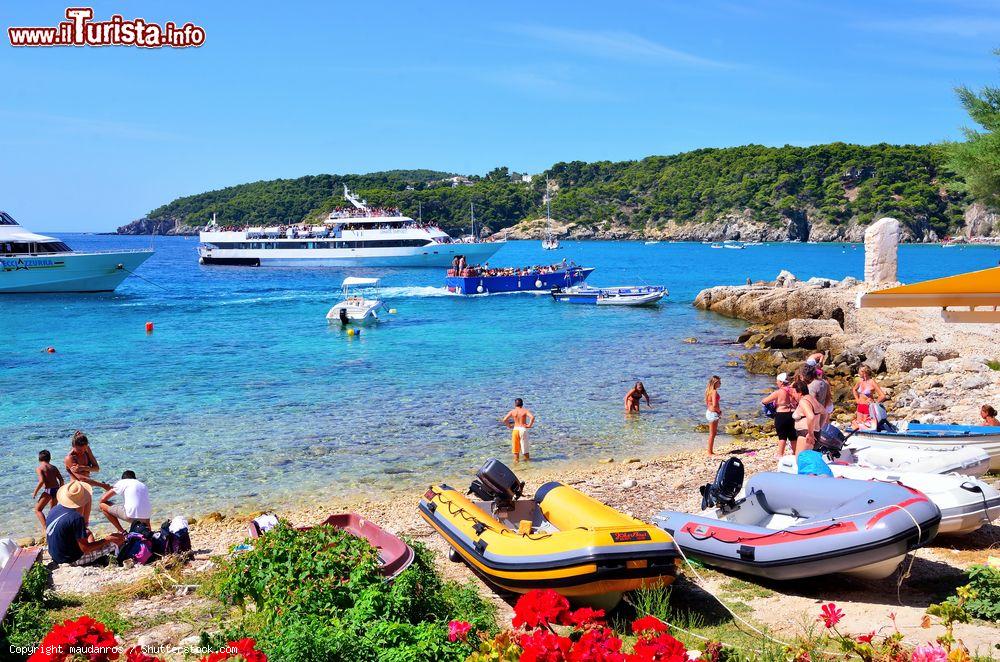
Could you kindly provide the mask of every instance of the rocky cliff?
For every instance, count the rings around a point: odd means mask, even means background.
[[[123,235],[166,235],[189,236],[197,235],[204,228],[199,226],[192,226],[184,225],[173,219],[151,219],[144,217],[116,229],[116,234]]]

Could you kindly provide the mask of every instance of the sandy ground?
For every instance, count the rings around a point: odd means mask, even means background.
[[[897,625],[912,645],[932,639],[942,631],[937,625],[927,629],[920,627],[926,607],[951,592],[962,579],[962,569],[1000,553],[1000,527],[993,524],[968,537],[936,539],[931,546],[917,551],[909,573],[897,587],[899,574],[883,581],[865,581],[837,575],[790,583],[777,583],[702,570],[706,583],[698,588],[690,571],[677,585],[676,605],[698,612],[721,614],[715,594],[754,622],[768,626],[778,637],[793,637],[815,622],[821,603],[836,602],[846,613],[842,631],[860,634],[890,626],[889,614],[895,614]],[[659,457],[615,457],[613,462],[599,461],[568,467],[536,467],[524,462],[514,468],[530,490],[548,480],[561,480],[623,511],[645,520],[664,508],[696,511],[700,504],[699,486],[712,480],[720,457],[711,458],[696,450]],[[510,622],[511,606],[478,581],[463,565],[447,561],[447,544],[420,519],[416,509],[420,491],[411,489],[370,499],[347,499],[329,503],[302,503],[298,509],[278,513],[297,525],[315,524],[334,512],[354,510],[391,531],[426,543],[436,553],[441,571],[449,578],[475,582],[489,599],[498,604],[500,622]],[[196,554],[192,567],[201,570],[212,555],[223,554],[244,539],[247,523],[254,513],[214,514],[196,520],[191,531]],[[90,593],[153,571],[149,568],[59,569],[54,573],[58,591],[72,593]],[[746,463],[748,475],[774,468],[774,445],[769,441],[751,442],[722,436],[717,447],[722,454],[738,453]],[[956,633],[972,651],[985,651],[1000,638],[1000,628],[978,624],[958,625]],[[178,641],[197,632],[196,626],[168,623],[149,633],[130,633],[130,641],[143,635],[146,643],[167,640]],[[162,613],[200,599],[195,595],[177,596],[172,592],[140,607]],[[120,606],[124,614],[137,608],[135,604]],[[635,481],[636,487],[625,488],[626,481]]]

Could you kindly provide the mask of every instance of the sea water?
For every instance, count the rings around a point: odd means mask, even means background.
[[[767,244],[731,251],[697,243],[565,242],[559,251],[543,251],[537,241],[507,243],[490,262],[495,265],[527,265],[568,259],[597,269],[588,281],[594,285],[650,284],[667,286],[670,295],[657,308],[635,309],[554,303],[548,295],[456,296],[443,289],[444,269],[251,268],[198,265],[195,238],[155,238],[155,254],[114,293],[97,295],[21,295],[2,297],[0,371],[0,534],[29,535],[34,529],[31,495],[37,452],[45,447],[60,468],[75,429],[87,432],[107,482],[131,468],[148,483],[159,514],[199,513],[239,506],[279,506],[303,498],[370,493],[470,475],[486,457],[509,458],[509,432],[498,422],[517,396],[539,417],[531,438],[533,461],[540,464],[665,451],[705,443],[693,427],[704,421],[703,391],[709,375],[722,376],[722,408],[752,413],[771,380],[730,365],[742,348],[731,344],[745,324],[692,308],[692,299],[702,287],[773,278],[784,268],[801,278],[862,276],[864,251],[857,245]],[[354,337],[324,319],[346,275],[382,277],[387,304],[398,312]],[[909,281],[997,265],[1000,249],[903,246],[900,251],[900,277]],[[148,247],[150,237],[61,235],[76,250]],[[629,419],[623,415],[623,396],[635,380],[642,380],[653,397],[653,408]]]

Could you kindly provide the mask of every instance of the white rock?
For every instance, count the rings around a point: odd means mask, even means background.
[[[931,365],[939,362],[939,358],[933,355],[927,355],[922,360],[921,366],[925,368]],[[911,375],[914,371],[911,371]]]
[[[620,486],[624,489],[632,489],[638,486],[638,482],[633,479],[624,479]]]
[[[793,274],[786,270],[781,270],[775,280],[777,285],[781,287],[789,287],[797,283],[798,279]]]
[[[840,286],[846,288],[851,288],[855,287],[859,284],[859,280],[853,277],[849,276],[840,281]]]
[[[988,378],[982,375],[973,375],[964,379],[961,383],[961,388],[966,390],[977,389],[987,386],[990,382]]]
[[[897,255],[900,232],[900,223],[896,219],[885,217],[872,224],[865,232],[865,282],[874,286],[897,282]]]

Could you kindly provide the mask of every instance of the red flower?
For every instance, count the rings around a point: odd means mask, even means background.
[[[573,646],[567,659],[571,662],[625,662],[625,656],[621,653],[622,641],[618,638],[607,628],[600,627],[587,630]]]
[[[448,637],[449,641],[454,642],[458,640],[465,641],[471,628],[471,624],[464,621],[453,620],[448,623],[449,632]]]
[[[844,617],[844,612],[837,607],[834,603],[829,603],[822,606],[820,616],[818,620],[822,620],[826,628],[832,628]]]
[[[572,625],[581,628],[602,623],[606,612],[600,609],[594,609],[587,607],[582,607],[566,614],[564,620],[560,622],[565,625]]]
[[[523,650],[519,662],[565,662],[572,644],[569,638],[559,636],[550,631],[542,629],[537,629],[529,634],[522,634],[518,640]]]
[[[627,658],[628,662],[684,662],[688,660],[686,647],[678,640],[665,631],[653,637],[640,637],[633,647],[633,654]]]
[[[201,658],[200,662],[222,662],[228,660],[242,660],[246,662],[267,662],[267,658],[265,654],[255,649],[255,639],[246,638],[236,641],[228,642],[222,650]]]
[[[139,646],[129,648],[125,652],[125,658],[126,662],[163,662],[159,658],[145,654],[143,648]]]
[[[638,634],[644,632],[660,633],[668,631],[668,626],[661,620],[651,615],[647,615],[634,621],[632,625],[632,630],[633,634]]]
[[[875,630],[865,635],[861,635],[856,638],[858,642],[863,643],[870,644],[875,636]]]
[[[89,662],[107,662],[119,659],[118,644],[113,634],[102,624],[87,616],[82,616],[75,620],[68,620],[54,627],[43,639],[38,649],[28,658],[30,662],[61,662],[65,660],[75,659],[71,653],[71,648],[83,648],[94,649],[87,657]]]
[[[521,596],[515,605],[512,623],[515,629],[523,627],[527,629],[546,626],[552,623],[567,623],[568,619],[569,605],[567,599],[551,589],[533,590]]]

